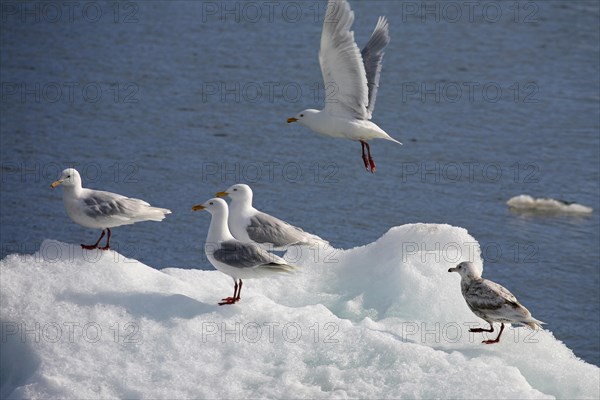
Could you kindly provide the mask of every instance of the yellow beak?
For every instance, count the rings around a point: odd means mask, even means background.
[[[192,208],[192,211],[197,211],[205,209],[205,207],[203,205],[199,204],[198,205],[194,205]]]
[[[223,191],[221,191],[214,194],[218,197],[225,197],[230,193]]]
[[[52,189],[53,189],[59,185],[64,181],[61,180],[57,180],[55,181],[50,185]]]
[[[299,120],[293,117],[291,117],[287,119],[287,123],[290,123],[298,121]]]

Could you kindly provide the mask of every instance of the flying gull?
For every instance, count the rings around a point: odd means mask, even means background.
[[[370,149],[369,140],[377,138],[385,139],[401,144],[370,120],[373,114],[382,65],[383,50],[389,42],[388,23],[385,17],[380,17],[370,38],[361,52],[354,39],[354,33],[350,30],[354,20],[354,14],[346,0],[329,0],[323,26],[319,56],[319,60],[326,91],[332,97],[325,100],[324,110],[306,109],[300,112],[294,117],[288,118],[287,123],[297,122],[322,135],[361,142],[363,160],[366,170],[374,173],[376,168]]]

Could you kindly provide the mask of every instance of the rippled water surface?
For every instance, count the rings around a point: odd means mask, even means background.
[[[391,42],[386,52],[374,121],[405,145],[382,141],[371,142],[378,169],[374,176],[363,171],[359,144],[324,138],[284,121],[306,107],[322,108],[324,95],[317,56],[325,4],[321,2],[97,2],[70,8],[59,2],[12,3],[2,12],[1,37],[2,112],[1,131],[2,185],[0,191],[2,256],[14,252],[33,253],[46,237],[76,244],[95,241],[98,233],[71,223],[63,209],[61,191],[48,188],[63,167],[74,165],[82,172],[85,185],[143,199],[174,211],[163,223],[144,223],[114,229],[113,248],[157,268],[212,268],[201,255],[210,216],[191,212],[190,207],[237,182],[248,182],[255,190],[255,206],[330,240],[337,247],[348,248],[373,242],[392,226],[416,222],[445,223],[464,227],[482,244],[486,276],[505,285],[577,355],[596,365],[600,364],[599,275],[599,7],[597,1],[483,2],[471,10],[462,3],[426,2],[350,2],[356,14],[354,29],[359,46],[365,43],[380,14],[389,17]],[[505,201],[521,193],[574,201],[596,208],[592,216],[530,215],[509,212]]]

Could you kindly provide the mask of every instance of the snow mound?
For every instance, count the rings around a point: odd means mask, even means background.
[[[548,213],[581,213],[586,214],[594,212],[592,208],[575,203],[549,198],[539,198],[535,199],[531,196],[522,194],[511,198],[507,201],[507,205],[512,209],[520,211]]]
[[[599,398],[599,369],[576,358],[571,351],[548,331],[535,332],[525,328],[507,328],[499,345],[481,345],[482,335],[468,333],[469,326],[485,324],[469,311],[460,293],[459,276],[446,270],[467,259],[482,267],[478,243],[464,229],[445,225],[415,224],[396,227],[372,244],[347,250],[306,248],[285,254],[304,268],[294,276],[245,281],[240,304],[220,307],[215,303],[232,292],[232,280],[219,272],[171,268],[159,271],[112,251],[82,251],[79,246],[46,240],[35,255],[10,255],[0,261],[2,342],[0,396],[4,398],[444,398]],[[199,243],[197,251],[200,266],[207,266]]]

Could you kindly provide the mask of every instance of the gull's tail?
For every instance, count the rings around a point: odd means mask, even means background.
[[[304,236],[302,241],[294,244],[296,245],[300,245],[311,246],[315,245],[320,246],[325,245],[329,245],[328,241],[316,235],[307,232],[303,232]]]
[[[162,208],[154,207],[149,207],[143,212],[144,213],[139,215],[139,219],[142,220],[161,221],[164,219],[167,214],[171,214],[171,210]]]
[[[154,207],[144,200],[133,198],[128,198],[121,196],[120,198],[114,201],[118,204],[120,211],[120,216],[123,221],[122,224],[130,224],[145,221],[162,221],[166,215],[171,213],[171,210],[163,208]]]
[[[288,264],[272,263],[268,264],[266,264],[261,267],[267,269],[271,272],[280,273],[280,272],[287,273],[292,273],[296,272],[299,268],[296,266]]]
[[[396,143],[402,145],[402,143],[392,137],[386,132],[382,130],[380,130],[380,134],[375,137],[391,141]]]
[[[395,139],[390,136],[386,137],[388,138],[384,138],[390,141],[394,142],[398,144],[402,145],[404,144],[399,141]]]
[[[542,329],[542,324],[545,324],[545,322],[540,321],[533,318],[531,318],[525,321],[523,321],[521,322],[534,330],[541,329]]]

